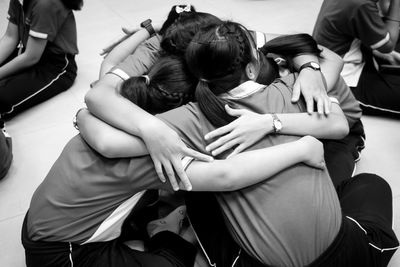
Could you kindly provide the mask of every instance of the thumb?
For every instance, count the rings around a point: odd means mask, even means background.
[[[299,100],[300,96],[300,86],[299,82],[295,82],[294,86],[293,87],[292,97],[291,101],[293,102],[297,102]]]
[[[239,116],[243,115],[245,111],[242,109],[234,109],[229,106],[230,105],[225,105],[225,109],[227,113],[231,116],[239,117]]]

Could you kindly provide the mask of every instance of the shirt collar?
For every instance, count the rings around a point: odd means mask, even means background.
[[[219,97],[220,97],[224,99],[241,99],[251,95],[255,93],[264,88],[266,86],[255,82],[251,80],[250,80],[243,83],[231,90],[227,92],[220,95]]]

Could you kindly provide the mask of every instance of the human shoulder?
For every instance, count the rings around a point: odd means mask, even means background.
[[[50,14],[61,13],[59,12],[67,13],[71,11],[70,9],[66,8],[64,4],[59,0],[33,0],[32,3],[32,10],[36,12],[49,12]]]

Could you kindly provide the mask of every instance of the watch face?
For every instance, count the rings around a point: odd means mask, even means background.
[[[282,129],[282,124],[280,120],[274,120],[274,123],[273,121],[276,131],[278,131]]]
[[[314,62],[310,62],[310,66],[315,69],[319,69],[318,70],[320,69],[320,65],[318,63]]]

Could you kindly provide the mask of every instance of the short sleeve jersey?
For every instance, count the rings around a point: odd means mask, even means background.
[[[341,221],[340,207],[336,192],[327,171],[314,169],[303,164],[298,164],[284,170],[261,183],[239,190],[231,192],[217,193],[217,199],[222,209],[226,219],[228,228],[237,242],[250,254],[266,264],[274,266],[305,266],[322,254],[333,240],[340,227]],[[268,87],[249,81],[234,89],[222,97],[229,99],[235,107],[249,109],[258,113],[302,112],[306,109],[304,103],[294,104],[290,101],[294,79],[292,75]],[[197,104],[191,103],[174,110],[157,115],[179,133],[186,144],[201,152],[208,153],[205,149],[207,143],[203,137],[208,132],[215,129],[200,110]],[[264,148],[300,139],[299,137],[286,135],[269,135],[248,149]],[[287,188],[296,189],[290,194],[286,193]],[[289,219],[294,213],[296,217],[295,221]],[[305,180],[310,186],[301,186]]]
[[[161,48],[160,44],[161,40],[161,35],[155,35],[139,45],[133,54],[129,55],[125,60],[110,70],[110,74],[111,73],[118,76],[122,79],[125,80],[131,77],[142,75],[148,72],[148,71],[154,64],[158,58]]]
[[[9,21],[10,22],[17,25],[19,30],[19,37],[25,47],[29,36],[36,38],[48,40],[46,50],[56,54],[61,54],[65,53],[74,55],[78,53],[77,42],[77,34],[75,18],[72,10],[66,8],[60,0],[31,0],[25,14],[21,2],[18,0],[10,0],[8,15]]]
[[[27,223],[28,235],[32,240],[37,241],[71,242],[77,244],[108,241],[117,238],[120,234],[122,223],[136,204],[146,189],[167,188],[169,185],[160,182],[154,168],[152,161],[149,156],[130,158],[110,159],[103,157],[88,146],[78,134],[69,141],[43,181],[34,193],[30,204]]]
[[[365,45],[375,49],[387,42],[389,37],[384,23],[379,14],[376,0],[324,0],[313,31],[313,36],[318,43],[327,47],[342,56],[349,50],[354,39],[359,39]]]

